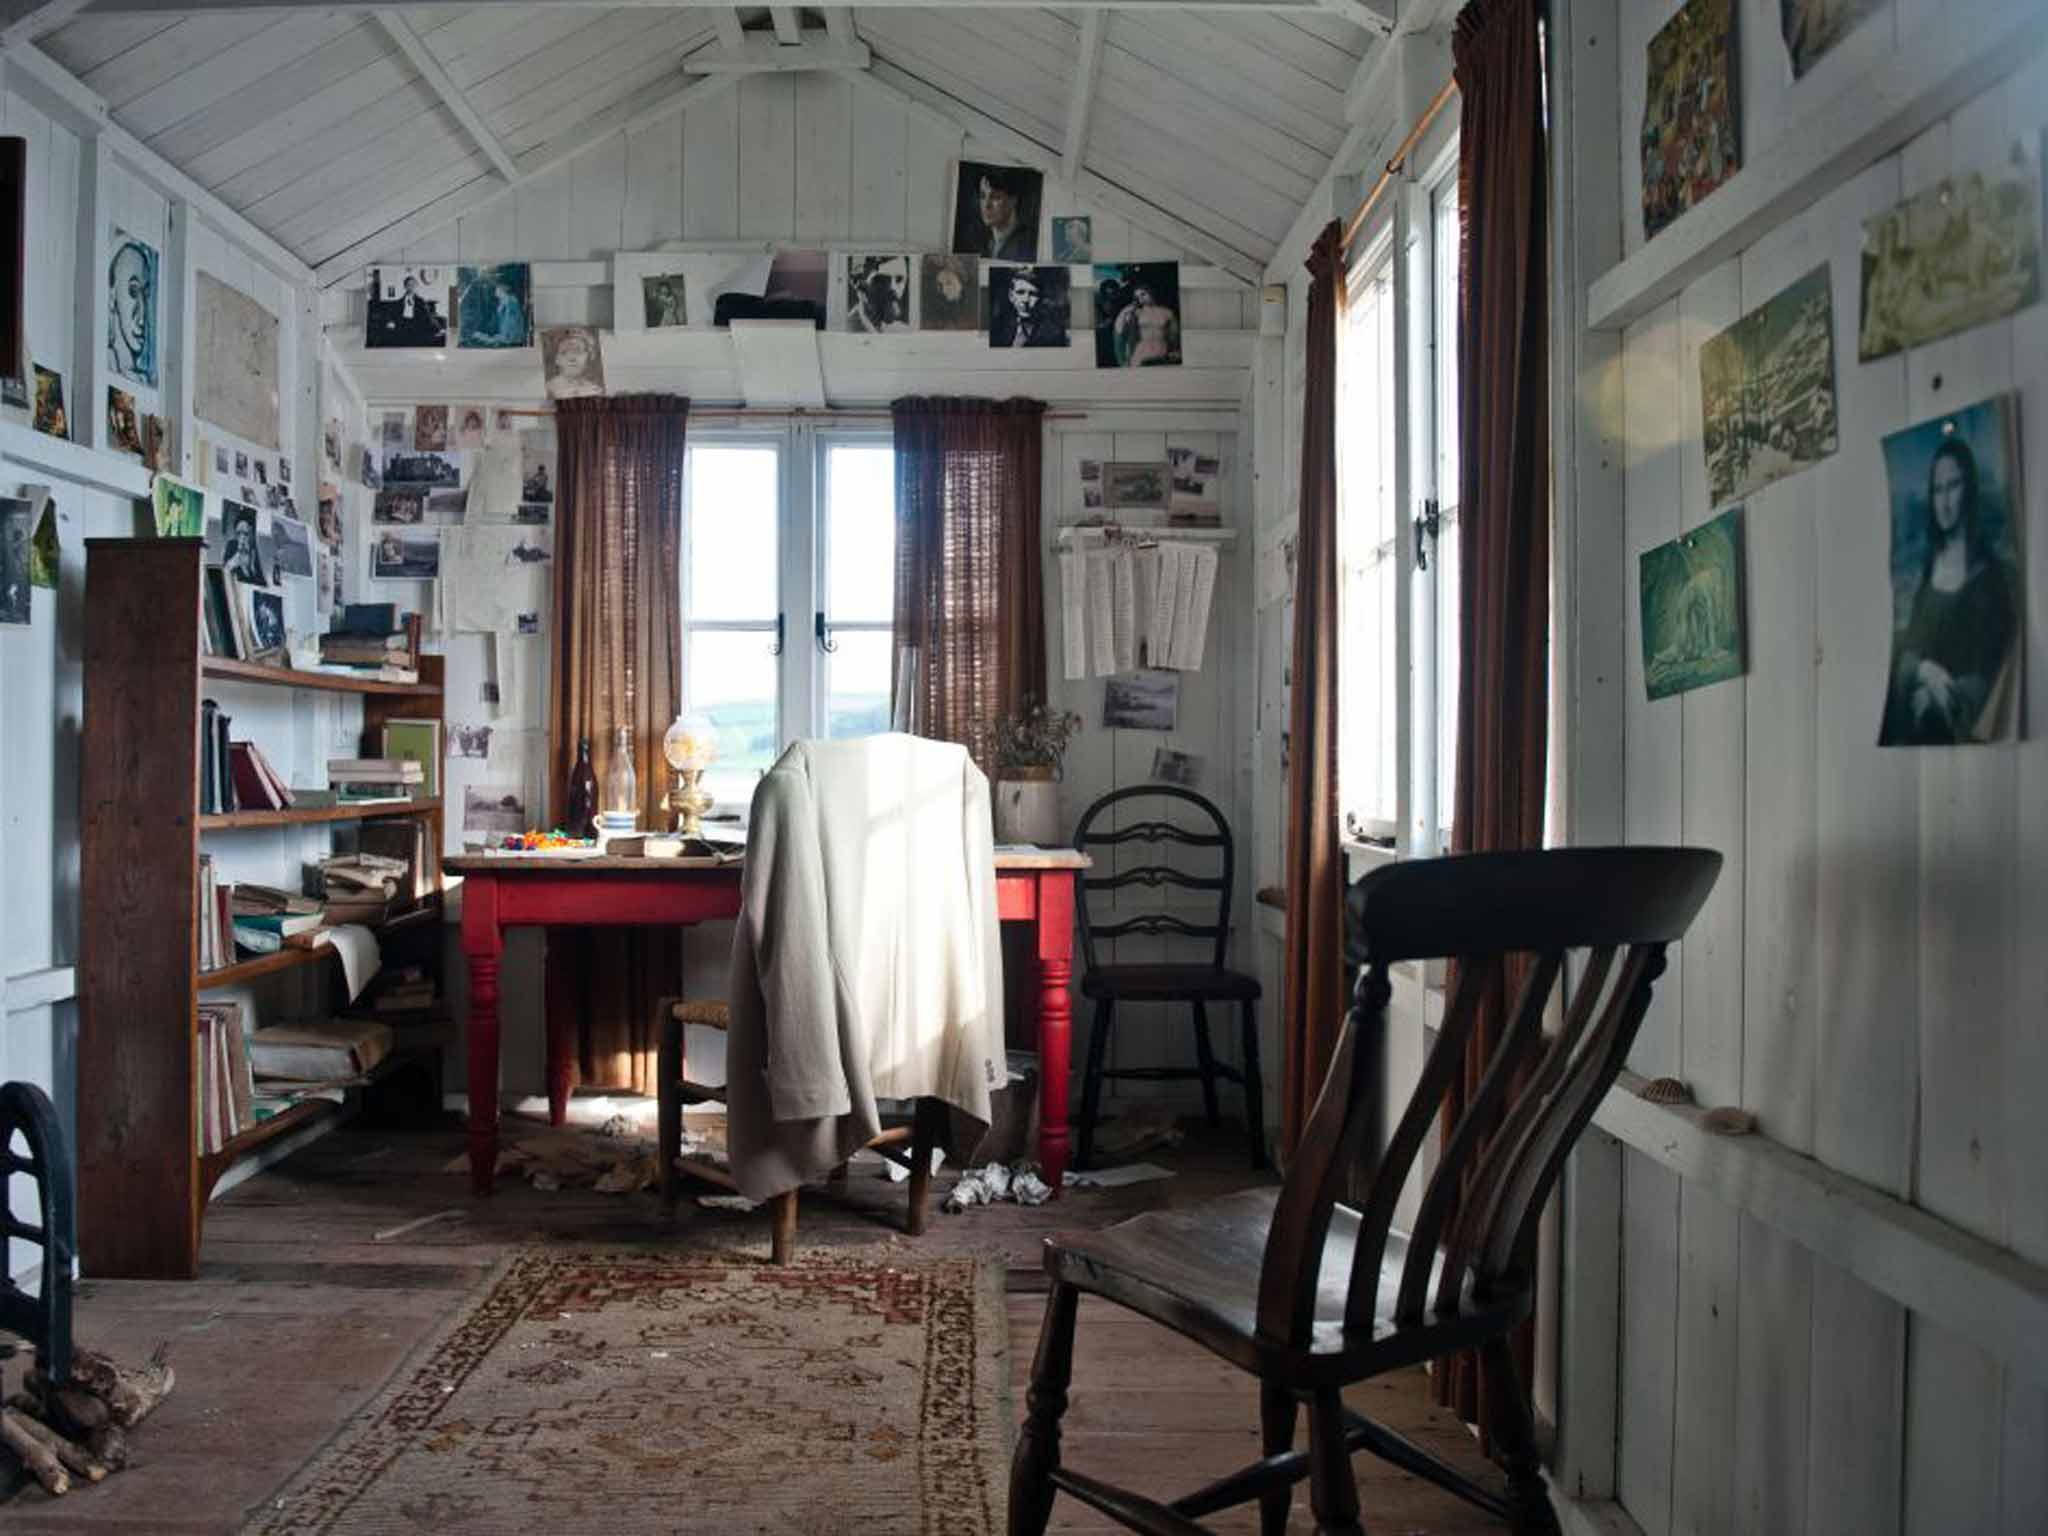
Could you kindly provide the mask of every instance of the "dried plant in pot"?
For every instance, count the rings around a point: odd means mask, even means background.
[[[1082,723],[1079,715],[1054,709],[1028,695],[1017,712],[998,719],[995,729],[996,774],[993,788],[995,831],[997,842],[1058,846],[1064,841],[1058,791],[1061,763],[1071,737]]]

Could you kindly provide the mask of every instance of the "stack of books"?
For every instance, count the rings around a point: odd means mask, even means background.
[[[417,683],[422,618],[416,612],[398,616],[394,604],[345,604],[335,618],[331,629],[320,639],[321,670],[344,672],[388,682]]]
[[[390,1026],[379,1021],[353,1018],[332,1018],[283,1023],[256,1031],[248,1038],[247,1053],[255,1079],[254,1112],[258,1119],[267,1118],[301,1102],[319,1098],[341,1103],[350,1088],[363,1086],[370,1072],[390,1055],[395,1040]]]
[[[200,1154],[217,1153],[257,1122],[249,1043],[245,1036],[239,1003],[203,1001],[197,1009],[200,1071],[197,1075],[197,1119]]]
[[[393,1023],[415,1023],[428,1021],[436,1015],[438,1002],[434,980],[421,967],[414,966],[388,971],[381,977],[369,1000],[369,1006],[379,1017]]]
[[[310,878],[321,896],[328,923],[378,924],[385,920],[409,873],[406,862],[367,852],[332,856],[321,861]]]
[[[326,926],[322,902],[270,887],[246,883],[233,886],[229,898],[234,945],[257,954],[273,953],[290,943],[299,948],[316,941],[308,937]]]
[[[333,758],[327,764],[331,788],[337,804],[360,804],[410,801],[425,788],[425,770],[418,760],[399,758]]]

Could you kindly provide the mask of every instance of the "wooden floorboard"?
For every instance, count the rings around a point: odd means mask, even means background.
[[[688,1241],[766,1254],[766,1213],[721,1213],[689,1204],[671,1221],[651,1194],[606,1197],[584,1189],[543,1192],[507,1178],[489,1200],[471,1200],[464,1176],[446,1171],[463,1147],[459,1132],[400,1133],[342,1129],[234,1190],[210,1208],[200,1278],[191,1282],[82,1281],[75,1328],[79,1340],[135,1360],[167,1340],[179,1385],[162,1409],[136,1432],[130,1470],[56,1501],[31,1488],[0,1509],[6,1536],[222,1536],[276,1490],[404,1364],[416,1346],[510,1255],[526,1244]],[[1251,1381],[1190,1342],[1093,1300],[1082,1311],[1064,1447],[1070,1464],[1162,1497],[1186,1491],[1256,1456],[1257,1393]],[[1044,1234],[1061,1226],[1101,1226],[1146,1209],[1200,1200],[1255,1181],[1238,1163],[1241,1142],[1228,1127],[1147,1157],[1176,1168],[1175,1179],[1113,1191],[1076,1192],[1037,1210],[1004,1206],[935,1217],[917,1252],[977,1252],[1008,1264],[1012,1394],[1020,1407],[1044,1305],[1039,1255]],[[1503,1529],[1441,1492],[1366,1457],[1355,1462],[1367,1531],[1455,1536]],[[804,1196],[799,1244],[900,1243],[904,1189],[860,1166],[840,1190]],[[1485,1483],[1495,1480],[1465,1429],[1429,1405],[1419,1371],[1372,1383],[1353,1393],[1357,1405]],[[1117,1529],[1071,1499],[1059,1500],[1051,1529],[1075,1534]],[[1212,1521],[1217,1533],[1255,1532],[1256,1515],[1241,1509]],[[380,1244],[374,1234],[444,1210],[459,1213]],[[1299,1493],[1289,1530],[1313,1530],[1305,1492]]]

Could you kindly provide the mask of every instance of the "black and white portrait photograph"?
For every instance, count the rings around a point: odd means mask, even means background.
[[[1076,216],[1054,216],[1051,220],[1051,258],[1055,263],[1084,264],[1092,262],[1092,216],[1080,215]]]
[[[365,487],[373,490],[380,489],[383,483],[382,472],[378,454],[374,448],[365,444],[360,450],[360,478]]]
[[[247,583],[258,586],[268,586],[272,583],[259,536],[259,510],[255,506],[229,501],[224,503],[222,524],[224,537],[222,563],[227,573]]]
[[[229,449],[223,445],[216,445],[214,451],[214,468],[216,473],[225,476],[230,473],[231,457]]]
[[[490,745],[494,727],[488,724],[470,724],[454,721],[449,728],[449,756],[473,759],[489,759]]]
[[[255,480],[258,485],[267,487],[270,483],[269,469],[268,462],[260,457],[253,461]]]
[[[959,163],[952,248],[956,252],[998,260],[1028,263],[1037,261],[1043,175],[1038,170],[968,161]]]
[[[521,488],[519,501],[524,504],[550,504],[554,501],[556,450],[551,434],[529,433],[522,435],[520,446],[521,466]]]
[[[910,301],[910,273],[912,257],[901,254],[853,254],[846,257],[845,311],[844,330],[861,334],[903,333],[911,330]]]
[[[1178,263],[1171,262],[1096,264],[1094,268],[1096,358],[1097,368],[1123,368],[1180,364],[1182,360]]]
[[[234,456],[234,474],[236,479],[245,481],[249,479],[251,472],[249,456],[245,450],[236,449]]]
[[[448,313],[449,276],[445,269],[435,267],[371,268],[370,272],[365,341],[366,348],[445,347],[448,342]]]
[[[680,328],[687,324],[687,295],[685,274],[680,271],[644,274],[641,279],[642,296],[645,328],[650,330]]]
[[[414,448],[423,452],[443,453],[448,447],[448,407],[444,405],[420,405],[415,408],[413,442]]]
[[[1201,755],[1163,746],[1154,750],[1151,768],[1151,778],[1161,783],[1188,788],[1196,788],[1199,784],[1204,763]]]
[[[989,267],[990,307],[989,335],[991,348],[1026,347],[1066,347],[1069,342],[1070,281],[1068,269],[1062,266]]]
[[[245,604],[249,631],[254,654],[250,659],[283,653],[286,643],[283,594],[276,591],[254,586],[244,586],[240,594]]]
[[[381,418],[379,428],[380,441],[388,448],[403,447],[411,441],[414,431],[412,413],[401,410],[386,411]]]
[[[373,522],[379,524],[418,524],[424,522],[427,493],[423,487],[401,487],[380,491],[373,504]]]
[[[372,576],[379,579],[435,580],[439,573],[440,542],[438,530],[388,527],[379,530],[372,547]]]
[[[454,447],[462,452],[482,451],[486,441],[485,410],[479,404],[450,407],[450,429]]]
[[[515,616],[515,632],[521,636],[538,636],[541,632],[541,617],[538,610],[532,611],[520,611]]]
[[[1176,729],[1180,676],[1177,672],[1162,670],[1141,670],[1128,675],[1105,679],[1102,725],[1103,729],[1138,729],[1168,731]]]
[[[548,399],[559,399],[601,396],[605,393],[604,373],[598,333],[593,326],[567,326],[540,330],[539,334],[544,382]]]
[[[971,332],[980,328],[980,261],[977,256],[958,254],[927,254],[920,260],[919,307],[918,325],[921,330]]]
[[[295,518],[272,516],[272,529],[276,571],[279,576],[311,577],[313,573],[311,533],[305,523]]]

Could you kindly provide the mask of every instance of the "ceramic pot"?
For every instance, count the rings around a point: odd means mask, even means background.
[[[1053,768],[1004,768],[993,787],[995,838],[998,843],[1028,843],[1044,846],[1059,846],[1064,842],[1057,783]]]

